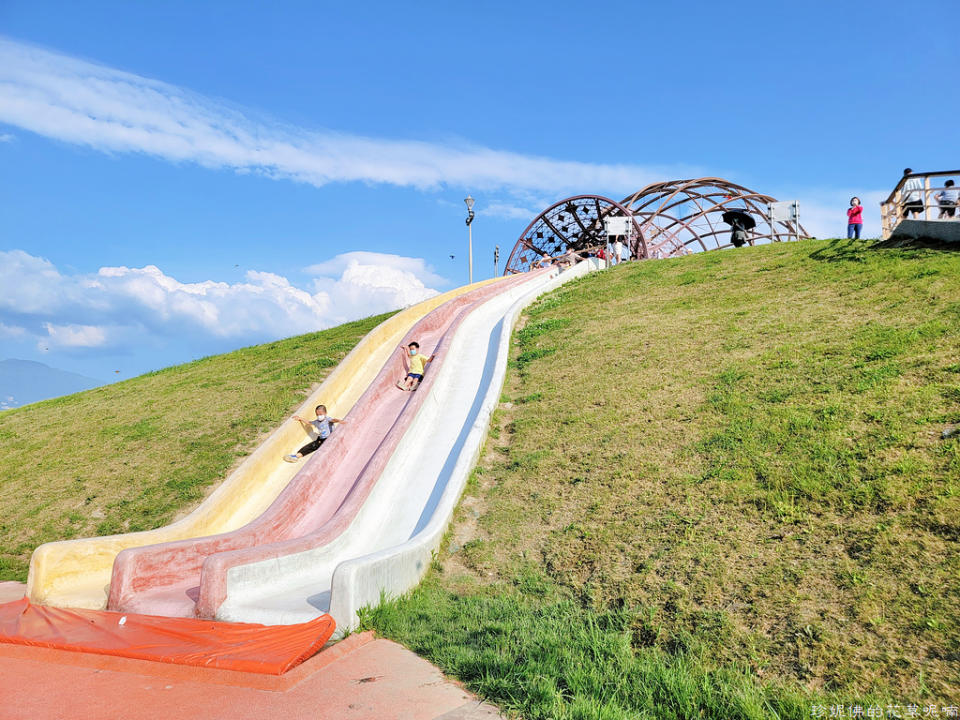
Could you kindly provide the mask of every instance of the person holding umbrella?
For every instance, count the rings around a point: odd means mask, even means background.
[[[722,213],[722,218],[723,222],[731,226],[731,242],[735,247],[739,248],[747,243],[747,231],[753,229],[756,223],[753,217],[743,210],[739,209],[732,209]]]

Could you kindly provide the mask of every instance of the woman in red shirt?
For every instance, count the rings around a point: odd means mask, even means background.
[[[853,197],[850,201],[850,207],[847,211],[848,219],[847,238],[850,239],[854,238],[859,239],[861,235],[862,223],[862,206],[859,197]]]

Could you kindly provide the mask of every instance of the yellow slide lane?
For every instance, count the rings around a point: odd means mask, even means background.
[[[306,441],[306,436],[299,423],[286,421],[236,468],[214,492],[186,517],[167,526],[149,531],[49,543],[39,546],[32,555],[29,571],[27,595],[32,602],[63,607],[101,609],[105,607],[114,559],[122,549],[226,532],[242,526],[262,513],[295,475],[300,465],[282,462],[282,456]],[[379,325],[366,335],[298,409],[297,414],[312,418],[314,406],[323,402],[334,417],[344,417],[373,380],[409,329],[425,315],[443,303],[473,289],[502,279],[495,278],[455,289],[403,310]]]

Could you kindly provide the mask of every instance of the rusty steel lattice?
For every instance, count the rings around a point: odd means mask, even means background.
[[[605,245],[604,219],[615,216],[631,217],[630,235],[623,240],[633,259],[662,258],[730,247],[733,243],[731,219],[741,222],[742,234],[738,241],[752,245],[807,236],[806,231],[792,221],[771,221],[767,205],[775,199],[722,179],[707,177],[651,184],[620,202],[594,195],[573,196],[552,205],[533,220],[518,240],[505,267],[505,274],[526,271],[534,267],[544,253],[554,258],[570,249],[578,251]]]
[[[651,184],[622,201],[639,225],[646,239],[647,257],[654,258],[670,257],[694,252],[726,248],[732,245],[732,227],[723,217],[726,212],[748,217],[744,240],[749,245],[783,241],[806,236],[806,232],[793,221],[771,221],[767,206],[776,199],[722,179],[709,177]]]
[[[555,258],[570,250],[583,251],[607,245],[604,222],[607,217],[629,215],[627,209],[620,203],[605,197],[593,195],[581,195],[568,198],[549,207],[534,219],[522,233],[506,263],[504,274],[525,272],[536,266],[544,255]],[[632,256],[647,257],[641,230],[634,221],[629,246]]]

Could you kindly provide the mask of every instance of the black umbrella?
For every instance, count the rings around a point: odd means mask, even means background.
[[[737,209],[732,209],[722,213],[722,221],[734,227],[739,225],[745,230],[753,229],[756,225],[754,218],[745,211]]]
[[[742,247],[746,242],[746,231],[754,228],[756,223],[753,217],[745,211],[737,209],[732,209],[722,213],[722,221],[731,226],[731,242],[736,247]]]

